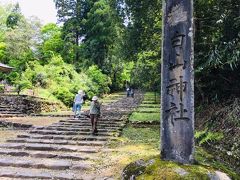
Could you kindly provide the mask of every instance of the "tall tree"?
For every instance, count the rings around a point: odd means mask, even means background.
[[[68,60],[75,63],[79,61],[79,46],[80,38],[84,36],[84,24],[87,14],[89,10],[89,1],[87,0],[54,0],[57,9],[57,13],[59,20],[59,21],[63,23],[63,35],[62,33],[63,38],[67,44],[68,46],[65,47],[68,52],[74,51],[74,60]]]
[[[162,22],[161,17],[162,12],[161,9],[162,5],[161,4],[161,0],[127,0],[125,1],[126,5],[125,6],[127,14],[126,13],[128,21],[127,19],[128,24],[127,28],[128,30],[126,42],[127,52],[131,58],[136,58],[138,53],[142,51],[148,51],[148,50],[160,52],[161,41],[161,26]]]
[[[35,59],[35,54],[37,51],[37,47],[39,39],[38,34],[36,28],[40,25],[38,21],[29,21],[29,22],[24,19],[22,19],[14,29],[10,28],[7,31],[5,35],[6,51],[6,62],[12,66],[15,67],[15,71],[10,74],[10,81],[12,82],[19,78],[21,79],[20,75],[22,74],[22,71],[24,71],[26,67],[27,62],[31,61]]]
[[[161,44],[162,14],[162,1],[160,0],[125,0],[124,8],[125,10],[125,24],[127,24],[125,36],[125,50],[124,54],[127,59],[135,61],[135,67],[132,74],[132,81],[136,86],[153,90],[157,90],[160,86],[160,70]],[[148,71],[147,75],[145,72]]]
[[[41,57],[44,61],[44,63],[47,63],[50,58],[54,55],[60,55],[64,52],[63,48],[64,46],[64,42],[61,37],[61,28],[56,25],[57,24],[49,23],[41,28],[41,34],[42,42],[40,46],[39,47],[42,56]]]
[[[16,27],[19,22],[23,16],[21,13],[21,10],[19,4],[20,3],[16,3],[14,7],[11,12],[7,18],[6,23],[7,27],[13,28]]]
[[[99,0],[94,3],[89,13],[88,14],[86,24],[86,28],[87,30],[84,42],[86,43],[87,49],[87,57],[92,60],[92,62],[96,64],[101,68],[104,66],[105,60],[106,60],[108,56],[109,50],[113,45],[114,41],[117,37],[116,26],[114,18],[114,12],[110,5],[109,6],[109,1],[105,0]]]

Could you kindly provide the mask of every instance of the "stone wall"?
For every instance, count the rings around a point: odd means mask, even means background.
[[[22,95],[9,95],[1,94],[0,97],[0,104],[3,104],[8,105],[15,109],[24,113],[30,114],[32,113],[49,112],[56,111],[61,109],[62,110],[66,110],[66,107],[62,104],[60,103],[47,101],[46,99],[36,97],[32,96]]]

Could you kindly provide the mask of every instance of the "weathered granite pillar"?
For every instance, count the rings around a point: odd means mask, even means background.
[[[193,0],[163,0],[163,27],[162,66],[162,78],[161,101],[162,104],[161,109],[161,158],[165,160],[170,160],[182,163],[191,163],[194,159],[193,155],[194,153],[194,86],[193,63],[194,54],[193,47]]]

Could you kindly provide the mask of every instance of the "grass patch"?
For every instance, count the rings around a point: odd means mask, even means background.
[[[132,114],[129,119],[130,121],[134,122],[138,121],[139,122],[147,122],[156,121],[160,122],[160,113],[143,113],[136,112],[132,113]]]
[[[156,104],[154,105],[160,104],[160,101],[154,102],[156,101],[151,101],[147,100],[149,101],[144,100],[143,102],[142,100],[142,104]]]
[[[131,126],[127,126],[123,131],[122,136],[115,141],[110,141],[109,147],[112,148],[113,152],[104,152],[100,154],[99,158],[99,163],[97,168],[101,177],[105,177],[110,176],[114,177],[114,179],[120,179],[121,173],[125,166],[130,163],[139,159],[143,158],[149,158],[155,156],[159,154],[159,143],[160,139],[159,130],[159,126],[154,126],[150,128],[135,128]]]
[[[207,175],[209,171],[212,172],[216,169],[220,169],[228,174],[234,179],[239,179],[239,176],[235,173],[231,171],[220,163],[214,160],[214,156],[209,154],[201,148],[197,147],[196,150],[196,159],[199,163],[195,165],[183,165],[176,163],[168,161],[162,161],[160,158],[160,152],[159,148],[160,140],[160,126],[155,126],[140,128],[129,125],[122,131],[122,136],[117,138],[116,141],[111,141],[108,146],[112,151],[103,152],[99,154],[98,165],[95,167],[98,171],[100,177],[113,177],[113,179],[121,179],[121,175],[122,171],[127,165],[140,159],[142,159],[146,162],[153,162],[144,170],[144,174],[137,177],[137,179],[156,180],[162,180],[160,179],[168,180],[177,179],[181,180],[185,179],[188,180],[193,179],[200,180],[205,179],[209,179]],[[179,175],[176,171],[178,169],[182,169],[189,173],[183,177]]]
[[[156,97],[156,99],[152,97],[144,97],[144,101],[148,101],[159,102],[160,101],[160,97]]]
[[[160,138],[160,127],[158,126],[149,127],[141,128],[135,128],[131,126],[129,126],[123,130],[122,137],[125,138],[125,144],[137,144],[141,143],[150,145],[155,148],[157,149],[159,148]]]
[[[151,96],[149,97],[154,96],[155,98],[155,92],[147,92],[143,95],[146,96]],[[157,96],[161,96],[159,95],[161,94],[157,93],[156,92]]]
[[[154,108],[156,107],[150,108],[140,107],[136,109],[136,111],[140,111],[138,112],[144,111],[157,112],[155,113],[160,112],[160,108]]]
[[[160,108],[160,104],[140,104],[139,107],[143,107],[152,108]]]
[[[148,104],[155,104],[153,103],[160,104],[160,94],[159,93],[155,94],[154,92],[146,92],[144,95],[144,99],[142,103],[146,104],[150,103]]]

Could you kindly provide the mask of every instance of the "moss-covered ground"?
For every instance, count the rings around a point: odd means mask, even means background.
[[[220,162],[213,156],[200,147],[196,147],[195,158],[197,163],[193,165],[184,165],[168,161],[162,161],[160,158],[160,125],[144,125],[145,122],[153,121],[160,122],[160,103],[155,101],[155,95],[151,92],[147,92],[144,97],[144,101],[142,103],[130,117],[130,124],[122,131],[122,136],[109,143],[111,150],[101,153],[99,160],[98,173],[102,176],[111,176],[115,179],[121,179],[121,173],[126,166],[142,158],[146,162],[153,162],[148,166],[147,166],[142,175],[138,176],[137,179],[150,180],[156,179],[157,180],[177,180],[184,179],[188,180],[193,179],[200,180],[209,179],[208,174],[212,173],[216,170],[219,170],[228,174],[233,179],[240,179],[239,175]],[[137,125],[134,125],[134,122],[141,122]],[[187,173],[183,175],[180,175],[182,171]],[[140,112],[144,110],[144,114]],[[149,110],[149,114],[145,112]],[[152,111],[157,111],[153,113]]]
[[[140,159],[142,159],[146,162],[150,161],[154,162],[145,169],[143,174],[137,177],[137,179],[150,180],[156,179],[157,180],[168,180],[183,179],[189,180],[193,179],[200,180],[208,179],[208,173],[212,173],[216,170],[219,170],[228,174],[231,178],[236,179],[240,179],[240,176],[236,173],[223,164],[216,160],[214,156],[210,154],[200,147],[196,147],[195,160],[196,158],[196,164],[192,165],[184,165],[168,161],[162,161],[160,158],[160,148],[159,150],[160,142],[160,129],[159,125],[141,127],[137,127],[132,125],[128,125],[123,131],[122,136],[113,141],[108,144],[109,150],[101,153],[99,157],[98,164],[96,171],[102,176],[110,176],[116,179],[121,179],[121,175],[123,170],[127,165]],[[188,173],[182,177],[179,173],[178,170],[183,171]]]
[[[108,148],[110,148],[110,151],[103,152],[100,154],[98,166],[96,168],[100,176],[110,176],[116,179],[120,179],[121,173],[125,166],[130,163],[139,159],[144,158],[149,158],[153,156],[157,156],[159,153],[159,126],[153,126],[150,128],[140,127],[142,128],[136,128],[129,124],[122,132],[122,136],[117,138],[115,141],[111,141],[108,145]]]

